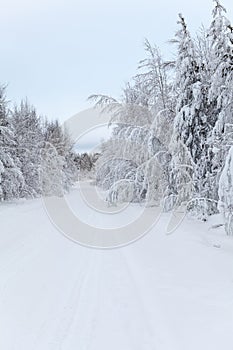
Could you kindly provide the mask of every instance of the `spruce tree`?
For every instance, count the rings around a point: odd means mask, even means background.
[[[210,68],[211,74],[209,96],[209,103],[212,108],[212,119],[215,125],[212,133],[210,136],[210,140],[213,145],[213,150],[214,154],[212,164],[212,172],[213,176],[212,181],[212,186],[213,192],[217,193],[218,189],[218,184],[220,175],[225,163],[226,157],[230,147],[233,143],[233,61],[233,29],[229,21],[226,16],[226,11],[219,1],[215,0],[215,7],[213,11],[213,19],[209,31],[209,37],[211,45],[211,53]]]
[[[20,163],[20,168],[24,178],[24,185],[20,193],[21,197],[33,197],[37,196],[41,194],[40,177],[41,149],[42,151],[43,143],[42,125],[41,118],[37,114],[35,108],[31,106],[26,100],[21,102],[20,106],[15,106],[11,116],[11,123],[14,130],[15,136],[15,142],[17,151],[17,155]]]
[[[16,198],[18,198],[21,190],[24,184],[24,180],[21,172],[19,166],[19,162],[17,156],[17,146],[14,139],[14,133],[11,127],[9,120],[9,111],[7,105],[5,94],[5,88],[0,86],[0,200],[6,200]]]
[[[176,34],[176,38],[172,41],[178,44],[178,50],[175,71],[176,73],[174,85],[174,89],[177,95],[176,112],[176,116],[174,122],[174,127],[172,141],[170,145],[172,156],[171,175],[170,182],[171,190],[177,198],[177,204],[190,201],[193,197],[194,189],[194,175],[196,166],[195,161],[198,156],[199,149],[199,145],[197,141],[198,134],[194,135],[196,125],[198,122],[194,105],[196,95],[196,91],[199,87],[200,82],[199,75],[199,68],[193,41],[188,30],[184,18],[180,13],[178,24],[182,25],[181,28]]]

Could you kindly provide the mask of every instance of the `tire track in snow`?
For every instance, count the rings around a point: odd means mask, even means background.
[[[117,349],[116,344],[122,348],[129,350],[152,350],[157,349],[158,339],[149,320],[148,314],[145,309],[142,296],[137,292],[137,285],[127,264],[120,250],[109,252],[103,252],[102,278],[102,287],[100,291],[103,301],[100,315],[98,323],[98,333],[92,342],[90,349],[85,347],[81,349],[95,350],[100,347],[106,348]],[[106,337],[103,347],[103,343],[104,336]],[[114,341],[116,336],[117,342]]]
[[[89,259],[82,257],[83,262],[82,267],[77,273],[77,277],[73,286],[71,290],[69,298],[64,306],[62,315],[57,327],[53,335],[53,340],[49,342],[49,349],[54,350],[59,350],[66,349],[66,346],[64,344],[71,334],[71,328],[73,328],[77,318],[81,321],[83,327],[85,314],[88,314],[88,311],[84,314],[80,312],[80,307],[83,303],[83,299],[86,298],[89,293],[87,286],[87,282],[91,275],[92,269],[95,264],[94,260],[87,261]]]
[[[37,350],[41,350],[41,348],[51,350],[58,350],[62,349],[63,342],[68,335],[69,334],[69,330],[73,322],[75,315],[77,311],[80,297],[80,292],[82,288],[83,283],[86,277],[86,270],[83,269],[83,272],[78,271],[78,276],[72,285],[70,293],[68,298],[63,305],[58,317],[57,315],[55,319],[49,317],[49,319],[44,322],[37,333],[36,338],[33,349]],[[47,333],[46,337],[43,336]],[[56,324],[54,328],[54,323]]]
[[[88,350],[91,346],[94,340],[94,332],[98,322],[98,313],[100,305],[99,305],[97,296],[99,291],[100,262],[98,252],[96,257],[96,251],[89,251],[88,249],[87,254],[91,255],[89,266],[86,272],[85,278],[83,281],[82,287],[79,292],[79,298],[78,303],[76,307],[76,311],[73,315],[72,323],[70,324],[69,331],[63,339],[59,350],[71,349],[75,348]]]
[[[124,265],[126,269],[127,273],[128,276],[134,291],[134,298],[138,299],[137,300],[137,304],[140,310],[140,313],[144,321],[143,323],[144,323],[148,337],[148,339],[147,343],[148,349],[154,350],[159,349],[158,344],[159,342],[161,345],[161,341],[160,337],[151,323],[149,314],[146,307],[145,306],[144,299],[141,294],[140,291],[138,284],[132,269],[126,256],[122,251],[122,260],[124,261]]]

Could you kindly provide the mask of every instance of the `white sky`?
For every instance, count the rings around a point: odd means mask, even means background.
[[[111,129],[106,126],[100,126],[88,132],[77,140],[75,150],[79,153],[89,152],[89,151],[93,153],[98,151],[98,147],[102,141],[104,141],[110,137],[111,133]]]
[[[169,55],[173,48],[164,43],[173,36],[176,29],[177,14],[181,11],[186,18],[192,32],[197,29],[201,23],[208,24],[213,5],[212,0],[197,0],[193,2],[181,0],[116,0],[65,0],[0,0],[1,9],[0,16],[1,49],[0,62],[0,83],[8,83],[8,97],[15,102],[27,96],[30,102],[34,104],[40,113],[49,117],[63,120],[90,106],[86,101],[87,97],[93,93],[104,93],[118,96],[124,83],[134,74],[138,61],[144,57],[142,41],[146,36],[151,42],[159,45],[164,53]],[[223,0],[223,4],[227,7],[229,19],[233,20],[233,0]]]

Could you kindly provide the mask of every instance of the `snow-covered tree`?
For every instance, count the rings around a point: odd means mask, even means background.
[[[77,170],[74,161],[75,155],[73,151],[73,143],[66,129],[59,124],[58,120],[52,121],[48,121],[46,120],[44,124],[44,132],[45,150],[49,149],[48,148],[48,144],[50,144],[52,148],[56,150],[57,154],[57,158],[59,158],[59,164],[63,164],[62,168],[63,180],[63,189],[67,192],[73,183],[76,177]]]
[[[68,134],[60,125],[58,121],[47,121],[38,116],[35,108],[26,101],[22,101],[19,107],[16,106],[11,114],[10,120],[15,136],[14,140],[17,157],[19,161],[19,165],[24,178],[24,185],[21,189],[20,197],[33,197],[43,194],[51,195],[52,193],[57,194],[61,194],[62,190],[67,191],[72,184],[75,176],[74,156],[72,152],[72,143]]]
[[[0,87],[0,200],[6,200],[16,198],[18,198],[22,187],[23,187],[24,181],[22,174],[20,170],[17,156],[15,140],[14,139],[14,134],[9,122],[9,112],[6,101],[5,96],[5,87]]]
[[[174,123],[174,130],[173,139],[171,145],[173,155],[172,183],[179,201],[186,201],[189,207],[199,217],[205,219],[208,215],[216,212],[217,208],[217,199],[213,190],[212,185],[213,170],[212,168],[213,150],[211,137],[216,120],[213,116],[213,109],[211,104],[208,99],[210,84],[208,80],[209,72],[209,57],[206,56],[206,52],[201,54],[191,37],[184,19],[182,15],[179,15],[180,18],[181,30],[176,33],[176,41],[178,44],[178,52],[176,64],[176,74],[175,85],[177,96],[176,117]]]
[[[41,190],[39,177],[40,167],[40,160],[41,150],[43,146],[42,119],[38,116],[34,107],[30,105],[27,101],[21,101],[20,107],[15,106],[10,118],[12,127],[14,131],[15,137],[15,143],[17,156],[19,160],[20,168],[24,178],[24,185],[21,190],[20,197],[32,197],[37,196],[41,194]]]
[[[172,198],[175,194],[178,203],[187,202],[193,197],[194,186],[193,179],[195,169],[195,164],[194,160],[197,156],[199,149],[199,145],[196,132],[196,127],[198,127],[199,117],[195,108],[194,103],[196,95],[195,93],[199,86],[200,82],[199,77],[199,68],[195,51],[195,47],[183,16],[180,13],[178,24],[182,25],[181,28],[176,34],[176,38],[172,41],[178,44],[178,50],[175,70],[176,74],[175,78],[174,87],[177,95],[176,112],[176,116],[174,122],[173,136],[170,145],[172,156],[172,164],[170,181]]]
[[[219,208],[222,213],[223,213],[225,224],[225,228],[228,235],[233,235],[233,145],[230,149],[226,159],[225,165],[220,178],[219,185]]]
[[[105,188],[109,190],[109,198],[124,198],[124,200],[142,200],[153,201],[153,199],[158,198],[158,183],[165,185],[164,176],[152,176],[161,172],[161,165],[159,161],[158,153],[161,151],[165,153],[165,144],[169,142],[171,136],[172,124],[172,117],[174,113],[169,82],[167,73],[168,67],[163,61],[158,49],[152,47],[147,40],[145,44],[147,57],[139,63],[139,73],[133,78],[132,83],[128,83],[123,91],[123,96],[121,102],[106,96],[93,96],[98,100],[97,104],[105,107],[111,115],[110,123],[115,122],[111,139],[102,146],[101,156],[97,163],[97,183]],[[127,191],[123,191],[123,182],[127,185]],[[164,124],[166,132],[162,131]],[[126,198],[128,193],[131,198]],[[124,195],[121,194],[122,190]]]
[[[163,201],[165,210],[186,203],[189,210],[200,218],[206,219],[208,215],[216,213],[219,196],[228,203],[232,195],[229,189],[232,185],[226,174],[229,174],[231,152],[226,159],[229,150],[233,143],[233,28],[225,15],[226,11],[219,1],[215,0],[212,22],[209,29],[203,29],[195,41],[191,36],[183,16],[179,15],[180,30],[176,34],[175,42],[178,46],[176,62],[164,63],[158,49],[152,46],[146,41],[147,58],[140,62],[138,73],[125,88],[120,101],[104,95],[97,96],[97,103],[107,109],[110,115],[110,123],[116,123],[113,129],[112,137],[102,145],[101,156],[97,163],[97,184],[108,190],[110,201],[129,200],[145,200],[152,205]],[[219,188],[219,179],[225,163],[220,183],[221,192]],[[228,187],[224,186],[224,181],[228,181]]]
[[[212,188],[213,192],[217,193],[219,178],[226,159],[227,154],[230,147],[233,143],[233,61],[233,28],[226,16],[226,11],[219,1],[215,0],[215,7],[213,13],[213,19],[209,31],[209,38],[211,46],[210,70],[211,74],[209,96],[209,102],[212,108],[212,118],[215,124],[211,137],[211,141],[213,146],[213,150],[214,154],[212,164],[212,171],[213,175]]]
[[[42,194],[45,196],[62,196],[64,192],[64,171],[63,173],[65,159],[63,156],[59,155],[57,150],[50,142],[45,142],[41,151],[40,176],[40,183]]]

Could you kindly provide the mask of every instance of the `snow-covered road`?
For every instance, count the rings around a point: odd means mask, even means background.
[[[144,237],[135,243],[124,248],[104,251],[85,248],[68,240],[53,227],[44,210],[41,200],[0,205],[0,349],[5,350],[167,350],[232,350],[233,340],[233,240],[226,237],[222,229],[209,229],[212,223],[201,223],[186,219],[174,234],[167,236],[164,231],[170,215],[164,214],[154,229]],[[74,203],[75,191],[70,194],[70,201]],[[80,211],[85,212],[84,203]]]

